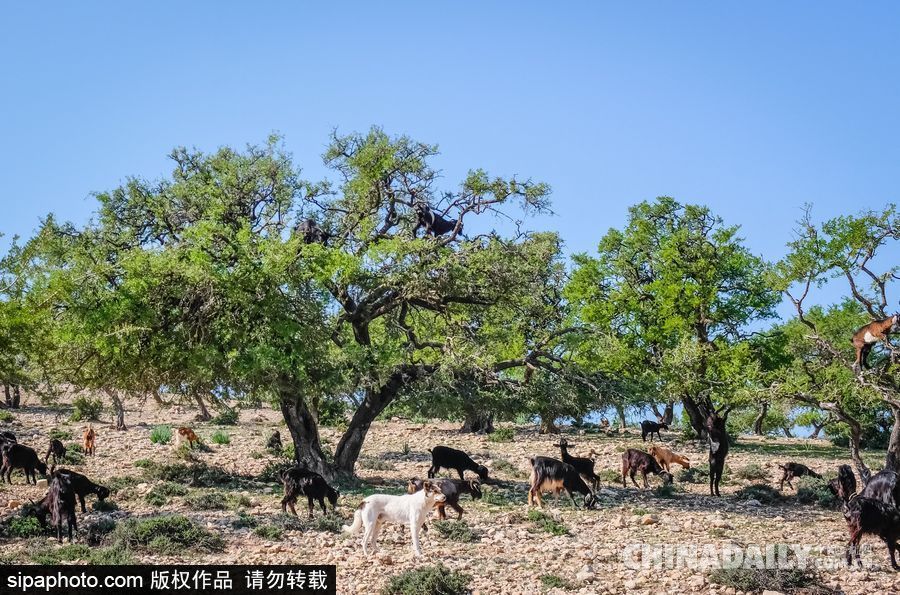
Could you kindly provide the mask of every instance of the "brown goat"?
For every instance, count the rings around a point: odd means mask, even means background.
[[[644,489],[648,489],[647,475],[651,473],[660,476],[666,485],[673,482],[673,476],[668,472],[663,469],[656,459],[651,456],[647,453],[636,449],[627,449],[622,456],[622,475],[623,487],[627,487],[626,477],[630,477],[635,487],[640,487],[635,480],[635,475],[639,472],[642,477]]]
[[[190,448],[193,449],[195,443],[199,443],[199,439],[195,432],[191,429],[186,427],[182,427],[177,430],[177,441],[179,444],[186,440]]]
[[[898,315],[896,314],[885,319],[874,321],[860,328],[854,333],[851,341],[856,351],[855,367],[858,369],[867,368],[867,358],[875,344],[880,341],[884,341],[898,323]]]
[[[90,428],[85,429],[83,433],[83,450],[85,454],[94,455],[95,448],[96,433],[91,424]]]
[[[653,445],[648,450],[649,454],[654,457],[657,461],[667,472],[671,472],[670,465],[676,463],[680,465],[684,468],[690,468],[690,463],[687,458],[677,454],[666,448]]]

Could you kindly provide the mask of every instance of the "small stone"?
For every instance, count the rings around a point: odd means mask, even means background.
[[[658,523],[658,519],[655,515],[651,514],[646,514],[641,518],[640,525],[652,525]]]
[[[386,566],[392,565],[393,564],[393,560],[391,556],[390,555],[385,553],[386,554],[379,554],[378,557],[378,561],[382,564]]]
[[[761,506],[761,502],[759,500],[755,499],[750,499],[745,502],[746,506],[757,507]]]
[[[7,503],[6,507],[9,509],[13,509],[17,508],[23,504],[20,500],[10,499]]]
[[[46,479],[38,479],[37,482],[36,487],[41,488],[47,488],[48,486],[48,480]]]

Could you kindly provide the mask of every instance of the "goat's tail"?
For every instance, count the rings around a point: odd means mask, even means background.
[[[342,528],[343,532],[349,533],[351,535],[358,533],[361,528],[363,523],[362,518],[362,504],[360,508],[355,511],[354,516],[354,520],[352,525],[344,525]]]

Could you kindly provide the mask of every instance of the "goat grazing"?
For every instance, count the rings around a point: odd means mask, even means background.
[[[435,504],[444,500],[444,495],[429,481],[424,481],[423,489],[412,494],[396,495],[374,494],[366,497],[354,514],[354,520],[352,526],[343,525],[343,532],[353,535],[364,529],[362,545],[364,555],[368,555],[370,548],[373,554],[377,548],[377,538],[382,526],[388,523],[409,525],[414,555],[418,558],[422,556],[419,540],[419,534],[431,511]]]
[[[559,493],[564,490],[569,496],[573,504],[577,509],[578,505],[572,493],[576,492],[584,495],[584,505],[589,508],[593,505],[596,499],[593,492],[573,466],[562,461],[549,457],[537,456],[529,459],[532,467],[528,497],[529,506],[533,505],[542,506],[541,495],[542,491],[553,491],[558,501]]]
[[[726,425],[727,419],[730,409],[726,408],[721,416],[714,410],[707,415],[706,424],[709,446],[710,490],[710,495],[720,496],[719,487],[724,469],[725,460],[729,450],[729,446]]]
[[[630,477],[635,487],[640,487],[636,482],[635,477],[636,473],[640,472],[642,476],[644,489],[648,489],[649,485],[647,479],[647,475],[652,473],[661,477],[666,485],[673,482],[673,477],[670,473],[663,469],[654,457],[647,453],[636,449],[627,449],[622,456],[622,475],[623,487],[627,487],[626,476]]]
[[[66,449],[63,443],[57,439],[51,439],[50,441],[48,450],[45,456],[44,463],[47,463],[51,455],[53,456],[53,465],[51,469],[55,468],[56,464],[66,456]]]
[[[666,448],[654,445],[649,448],[648,452],[667,472],[671,472],[671,464],[675,463],[679,464],[683,468],[690,469],[690,463],[688,459],[683,456],[677,454]]]
[[[457,520],[461,519],[464,511],[459,504],[459,500],[462,494],[469,494],[473,500],[480,499],[482,495],[479,481],[475,480],[438,479],[431,483],[445,496],[444,501],[435,503],[439,518],[442,520],[446,519],[445,507],[450,506],[458,515]],[[416,478],[409,480],[407,492],[411,494],[423,489],[425,481]]]
[[[880,341],[884,341],[891,332],[895,329],[898,324],[898,313],[885,319],[873,321],[858,329],[853,335],[851,341],[855,349],[856,355],[854,366],[857,370],[867,367],[867,357],[876,343]]]
[[[855,477],[850,466],[845,464],[840,466],[838,470],[838,476],[828,482],[828,487],[831,492],[835,496],[845,505],[849,502],[850,498],[855,494],[857,485]]]
[[[655,422],[648,420],[641,421],[642,439],[644,442],[649,434],[652,443],[654,432],[661,441],[660,429],[664,429],[668,430],[669,428],[668,424],[664,422]]]
[[[823,477],[802,463],[789,462],[784,465],[779,465],[777,466],[783,470],[783,475],[780,481],[779,490],[783,490],[784,483],[787,482],[789,487],[793,490],[793,486],[791,483],[791,479],[808,476],[820,479]]]
[[[95,455],[95,449],[96,433],[91,424],[91,426],[84,430],[82,444],[84,453],[87,455]]]
[[[308,500],[309,518],[313,518],[314,500],[318,501],[324,514],[327,514],[326,497],[334,509],[340,493],[330,486],[320,474],[298,467],[292,467],[281,472],[279,476],[284,486],[284,496],[281,502],[282,511],[286,512],[288,506],[296,517],[295,504],[300,495],[305,495]]]
[[[85,501],[86,496],[90,494],[95,494],[100,502],[104,501],[110,494],[110,490],[106,487],[95,483],[84,475],[67,469],[58,469],[50,475],[62,477],[66,479],[80,502],[80,506],[83,513],[87,512]]]
[[[898,483],[898,474],[890,470],[882,470],[871,477],[868,483],[867,482],[858,496],[879,500],[889,505],[896,507],[900,504],[900,483]]]
[[[176,446],[180,446],[185,441],[187,441],[190,449],[193,449],[195,443],[199,444],[199,438],[192,429],[186,427],[182,427],[177,430],[176,439]]]
[[[45,464],[41,462],[35,450],[26,446],[20,444],[6,442],[2,447],[2,467],[0,467],[0,475],[6,483],[11,483],[11,475],[13,470],[18,469],[22,469],[25,475],[26,483],[32,483],[37,484],[36,471],[40,472],[42,476],[47,476],[47,468]]]
[[[488,469],[484,466],[475,462],[469,455],[462,451],[445,446],[436,446],[428,451],[432,454],[432,464],[428,471],[428,478],[434,478],[441,468],[453,469],[457,471],[460,480],[464,480],[464,471],[469,470],[475,472],[482,481],[488,480]]]
[[[845,509],[844,515],[847,522],[850,535],[846,556],[847,565],[851,565],[854,558],[859,566],[863,566],[859,554],[859,544],[863,535],[867,534],[879,536],[887,545],[890,557],[891,565],[894,570],[900,570],[896,560],[896,551],[900,537],[900,511],[894,506],[887,504],[880,500],[866,497],[859,496],[850,500]]]
[[[595,462],[593,458],[580,457],[576,457],[569,454],[568,447],[572,446],[563,436],[557,445],[553,445],[560,448],[562,461],[574,467],[582,477],[591,482],[592,488],[596,490],[600,482],[600,478],[594,471]],[[593,455],[595,451],[591,450],[589,454]]]

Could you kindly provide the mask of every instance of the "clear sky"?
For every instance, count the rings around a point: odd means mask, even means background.
[[[770,259],[779,258],[804,203],[811,202],[819,219],[898,201],[900,142],[900,2],[631,2],[627,3],[419,2],[300,3],[296,2],[29,2],[5,3],[0,18],[0,204],[0,232],[28,235],[48,211],[75,222],[85,222],[95,206],[90,192],[112,188],[130,174],[154,179],[169,172],[168,153],[177,144],[205,149],[263,141],[270,132],[280,131],[309,178],[323,175],[320,157],[331,130],[364,131],[374,124],[442,147],[438,163],[450,188],[473,166],[551,183],[556,215],[533,223],[535,227],[559,229],[570,252],[592,250],[608,227],[622,225],[629,204],[661,195],[709,205],[729,223],[741,224],[750,248]]]

